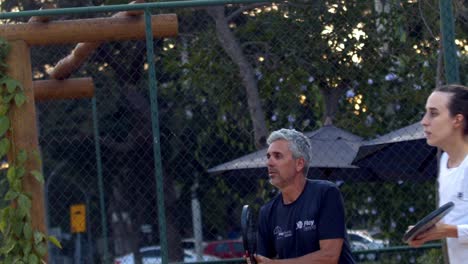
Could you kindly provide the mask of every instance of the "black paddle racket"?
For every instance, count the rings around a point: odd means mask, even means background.
[[[429,214],[416,223],[416,225],[414,226],[405,233],[403,237],[403,241],[406,242],[410,241],[416,237],[420,234],[429,229],[442,219],[442,218],[452,210],[454,206],[454,202],[448,202],[437,209],[433,211]]]
[[[246,253],[246,255],[250,260],[252,264],[256,264],[257,263],[254,256],[256,252],[256,242],[257,244],[256,237],[257,235],[256,230],[256,226],[254,216],[252,210],[248,205],[244,205],[242,210],[241,219],[242,236],[244,249]]]

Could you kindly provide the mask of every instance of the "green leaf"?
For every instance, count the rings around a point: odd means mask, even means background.
[[[5,115],[9,109],[9,105],[7,104],[0,104],[0,115]]]
[[[49,236],[48,239],[49,241],[57,247],[61,249],[62,249],[62,246],[60,242],[57,238],[53,236]]]
[[[5,233],[6,223],[6,221],[2,219],[0,221],[0,231],[3,233]]]
[[[0,249],[1,253],[6,255],[14,249],[15,245],[14,243],[8,243],[6,244]]]
[[[42,167],[42,162],[40,152],[36,149],[35,148],[32,152],[32,156],[39,166]]]
[[[30,209],[26,207],[19,207],[16,210],[16,214],[19,216],[17,217],[21,219],[25,218],[30,217]]]
[[[38,231],[35,231],[34,234],[34,243],[35,245],[39,245],[40,243],[44,241],[45,235]]]
[[[47,252],[47,244],[43,242],[40,243],[35,246],[36,253],[37,252],[41,257],[44,256]]]
[[[2,80],[2,84],[4,84],[5,85],[8,92],[11,93],[15,91],[16,87],[17,87],[21,84],[19,82],[11,78],[5,78],[3,79]]]
[[[29,255],[31,253],[32,247],[32,242],[29,240],[22,244],[22,246],[23,254],[25,255]],[[32,233],[31,236],[32,238]]]
[[[9,139],[5,138],[2,138],[0,141],[0,157],[1,157],[5,156],[8,152],[9,151],[10,143]]]
[[[15,180],[11,183],[10,184],[11,189],[17,191],[17,192],[21,192],[22,190],[22,181],[17,179],[13,179]]]
[[[22,209],[27,209],[28,211],[31,207],[31,199],[25,195],[24,194],[20,194],[18,198],[18,207]]]
[[[5,263],[13,263],[14,259],[13,261],[14,256],[12,255],[10,255],[6,254]]]
[[[19,193],[13,190],[9,190],[5,195],[4,200],[9,201],[16,199],[19,195]]]
[[[36,170],[32,170],[34,171],[31,171],[31,173],[36,179],[36,180],[42,184],[44,184],[44,177],[42,173]]]
[[[3,136],[10,127],[10,121],[8,117],[6,116],[0,116],[0,136]]]
[[[4,261],[5,264],[8,263],[13,263],[13,256],[11,255],[7,255],[5,259],[5,263]]]
[[[21,150],[20,150],[17,156],[17,161],[19,165],[24,164],[24,162],[25,162],[27,158],[27,154],[25,150],[23,149]]]
[[[15,95],[15,102],[17,107],[19,107],[24,104],[25,100],[26,102],[26,97],[23,93],[19,93]]]
[[[32,239],[32,229],[30,224],[25,224],[23,228],[24,239],[28,240]]]
[[[39,263],[39,259],[36,255],[32,254],[29,255],[28,263],[33,264],[37,264]]]
[[[19,167],[18,169],[17,167],[16,174],[17,178],[20,179],[25,175],[25,168],[23,167]]]
[[[10,94],[8,95],[3,97],[3,102],[8,104],[13,99],[14,95],[15,94]]]
[[[0,211],[2,220],[7,221],[10,214],[13,209],[13,208],[9,206],[4,208]]]
[[[14,166],[10,166],[8,169],[7,174],[7,178],[10,184],[11,185],[12,185],[16,178],[16,170]]]
[[[14,235],[18,237],[22,235],[21,234],[23,229],[23,223],[19,221],[17,221],[12,223],[11,222],[13,230],[14,234]]]

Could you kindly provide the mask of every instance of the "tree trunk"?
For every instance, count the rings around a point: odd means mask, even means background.
[[[377,14],[379,14],[379,15],[383,13],[387,14],[389,13],[391,8],[390,5],[389,1],[385,0],[374,0],[374,8]],[[376,21],[376,26],[377,32],[382,32],[384,31],[386,26],[387,26],[387,21],[383,18],[377,18]],[[387,53],[389,49],[389,45],[387,40],[386,39],[382,39],[382,45],[380,49],[381,53],[383,53],[383,54]]]
[[[224,6],[218,6],[214,7],[210,7],[206,8],[206,12],[213,18],[216,24],[216,29],[217,37],[224,50],[235,64],[239,67],[239,74],[246,91],[248,107],[252,122],[254,133],[255,146],[259,149],[266,146],[266,140],[268,132],[259,94],[257,83],[252,65],[248,61],[242,50],[242,49],[233,33],[229,28],[228,21],[224,14]]]
[[[139,251],[138,234],[138,228],[136,228],[137,222],[136,224],[130,214],[129,210],[125,209],[129,206],[122,195],[122,190],[125,188],[119,184],[114,183],[112,189],[112,198],[110,204],[111,225],[113,234],[114,253],[118,256],[124,255],[133,252],[134,256],[135,264],[141,264],[141,256]]]
[[[183,253],[181,249],[181,237],[177,223],[177,200],[173,177],[163,169],[164,198],[166,217],[167,239],[169,259],[171,261],[183,261]],[[126,97],[131,109],[135,110],[135,114],[139,116],[141,120],[138,127],[135,126],[134,133],[131,133],[133,138],[147,139],[136,144],[137,145],[146,145],[148,149],[153,147],[153,143],[151,135],[151,117],[149,101],[144,96],[144,95],[131,88],[126,92]],[[151,175],[154,175],[154,167],[151,171]],[[132,85],[127,85],[128,87],[132,87]]]
[[[341,97],[343,90],[344,92],[344,88],[334,88],[326,87],[320,89],[321,92],[324,97],[325,105],[325,109],[323,118],[324,122],[324,125],[329,125],[333,124],[333,121],[338,110],[338,106],[340,95]]]

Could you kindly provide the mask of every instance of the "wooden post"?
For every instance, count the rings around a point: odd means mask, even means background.
[[[42,171],[40,162],[31,156],[34,151],[39,151],[38,136],[38,130],[36,122],[35,103],[35,97],[39,100],[74,98],[78,96],[85,97],[92,96],[94,89],[91,78],[77,79],[68,81],[59,81],[49,80],[32,82],[32,75],[29,45],[38,45],[61,44],[83,42],[74,50],[77,54],[64,62],[66,71],[58,67],[55,77],[68,77],[71,72],[76,69],[76,63],[80,63],[97,48],[102,41],[112,41],[142,39],[146,35],[144,18],[139,15],[142,11],[128,11],[121,12],[110,18],[100,18],[46,22],[50,18],[32,18],[29,23],[0,25],[0,36],[6,39],[12,47],[6,62],[9,67],[8,75],[23,85],[26,101],[21,107],[11,106],[9,115],[11,122],[11,130],[7,135],[12,144],[7,155],[10,161],[15,159],[20,150],[25,150],[29,156],[25,166],[26,174],[23,178],[23,190],[32,195],[32,206],[31,210],[32,222],[32,228],[41,232],[46,233],[44,197],[44,190],[40,183],[29,172],[34,170]],[[165,14],[151,16],[152,32],[154,37],[169,37],[176,36],[178,32],[177,16],[173,14]],[[47,263],[47,254],[42,260]],[[66,82],[67,90],[63,89]],[[71,66],[66,64],[75,63]],[[134,2],[142,2],[138,0]]]
[[[16,157],[20,150],[25,150],[28,155],[28,159],[25,164],[25,169],[28,173],[33,170],[42,171],[41,164],[32,155],[32,151],[39,151],[38,136],[36,121],[35,102],[32,81],[32,75],[30,55],[30,49],[26,42],[21,40],[10,41],[11,49],[10,53],[7,59],[7,65],[9,65],[8,75],[12,78],[20,82],[23,86],[26,99],[25,103],[20,108],[13,105],[10,109],[11,130],[7,136],[12,142],[8,155],[8,160],[12,160]],[[33,229],[46,233],[44,194],[43,188],[33,175],[27,173],[24,177],[22,182],[24,191],[32,195],[32,205],[31,212]],[[47,255],[43,258],[47,263]]]
[[[94,84],[92,78],[88,77],[89,78],[76,78],[61,80],[41,80],[33,81],[34,97],[36,101],[42,101],[62,99],[69,99],[92,98],[94,95]]]

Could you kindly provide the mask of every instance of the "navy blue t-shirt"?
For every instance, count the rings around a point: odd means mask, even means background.
[[[355,263],[353,259],[347,238],[345,220],[343,200],[340,192],[336,185],[330,182],[321,180],[307,180],[303,191],[296,201],[290,204],[284,205],[281,193],[263,206],[260,210],[258,225],[258,236],[257,253],[266,257],[283,259],[299,257],[320,250],[319,240],[343,238],[344,240],[339,262],[341,264]]]

